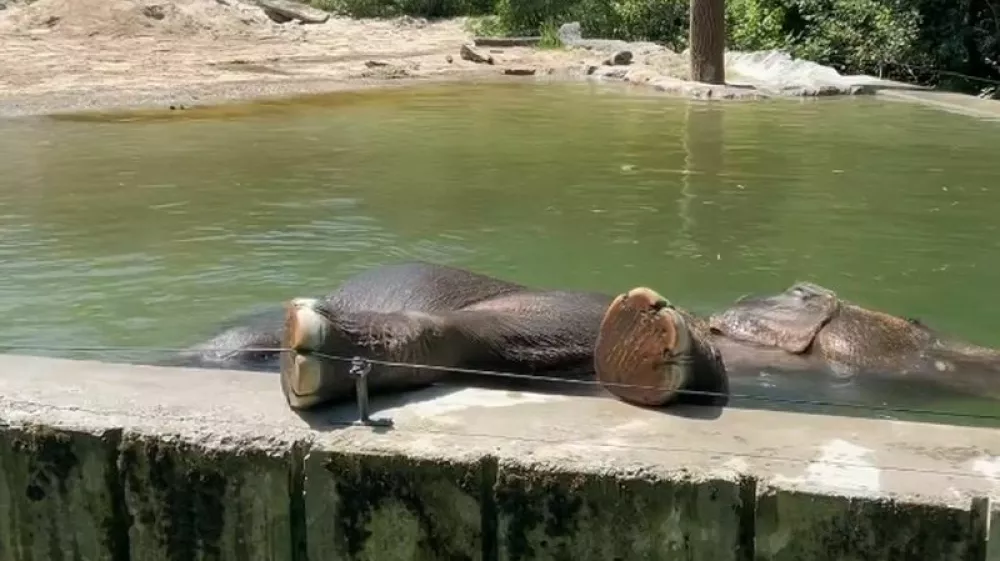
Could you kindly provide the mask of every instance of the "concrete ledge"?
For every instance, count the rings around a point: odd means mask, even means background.
[[[393,429],[349,427],[353,406],[300,417],[286,408],[274,374],[158,368],[0,355],[0,559],[197,560],[473,559],[482,561],[536,559],[844,560],[1000,560],[987,537],[998,532],[994,502],[1000,468],[1000,433],[992,429],[731,409],[707,416],[705,410],[651,411],[606,398],[443,387],[374,401],[376,415],[393,417]]]

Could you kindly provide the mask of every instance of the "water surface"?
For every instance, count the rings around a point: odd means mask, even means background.
[[[297,103],[87,119],[34,119],[3,122],[0,152],[0,344],[180,346],[196,342],[232,316],[296,296],[327,292],[346,276],[374,265],[408,259],[432,260],[535,285],[614,292],[645,284],[696,312],[716,309],[747,293],[780,291],[799,279],[817,282],[865,305],[920,319],[945,332],[979,344],[1000,346],[1000,323],[992,297],[1000,279],[1000,184],[997,180],[1000,126],[913,105],[861,99],[706,104],[576,85],[449,85],[338,95]],[[994,412],[997,403],[980,400],[907,398],[902,392],[895,404]],[[793,391],[810,398],[808,386]]]

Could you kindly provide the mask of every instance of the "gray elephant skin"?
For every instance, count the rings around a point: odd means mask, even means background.
[[[797,283],[780,293],[744,298],[716,313],[700,316],[672,305],[649,288],[635,288],[622,294],[538,289],[448,266],[413,262],[376,267],[346,279],[332,294],[295,303],[323,321],[323,339],[314,345],[324,363],[301,392],[293,380],[281,380],[290,405],[298,410],[354,398],[348,361],[323,360],[322,356],[359,356],[402,363],[443,367],[439,370],[376,365],[368,380],[373,394],[419,388],[442,381],[476,385],[531,384],[534,378],[567,381],[565,388],[584,387],[574,382],[666,380],[668,388],[651,397],[640,388],[635,391],[588,385],[640,405],[663,405],[676,402],[724,404],[733,388],[754,386],[763,375],[797,383],[805,379],[820,395],[824,388],[841,387],[854,380],[880,380],[900,387],[921,386],[931,393],[941,391],[974,396],[997,396],[1000,352],[948,339],[917,320],[902,318],[842,300],[834,291],[812,283]],[[177,366],[283,372],[295,371],[295,353],[275,350],[289,345],[290,307],[270,309],[222,328],[216,335],[165,362]],[[522,376],[516,381],[446,371],[447,367],[505,372]]]

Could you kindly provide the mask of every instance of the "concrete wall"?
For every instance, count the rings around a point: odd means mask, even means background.
[[[445,388],[375,402],[376,416],[392,416],[396,426],[380,430],[349,426],[352,406],[300,418],[284,405],[275,375],[153,368],[0,355],[0,561],[398,560],[740,560],[934,561],[1000,559],[1000,547],[989,548],[992,497],[1000,474],[1000,435],[997,430],[730,409],[720,413],[643,410],[611,399]]]

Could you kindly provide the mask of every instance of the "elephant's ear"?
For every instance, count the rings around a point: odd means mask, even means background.
[[[768,347],[776,347],[790,353],[799,354],[806,351],[822,328],[836,312],[839,306],[839,301],[834,291],[809,283],[797,283],[778,295],[742,299],[723,312],[712,316],[709,321],[712,331],[732,339]]]

